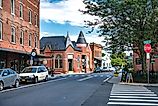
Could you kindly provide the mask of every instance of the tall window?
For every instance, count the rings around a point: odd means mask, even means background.
[[[2,22],[0,20],[0,40],[2,40]]]
[[[0,0],[0,8],[2,8],[2,4],[3,0]]]
[[[11,0],[11,14],[15,14],[15,1],[13,0]]]
[[[23,6],[21,2],[20,5],[19,9],[20,13],[20,18],[23,18]]]
[[[29,22],[32,23],[32,12],[29,8]]]
[[[38,41],[37,38],[38,38],[36,34],[35,37],[35,48],[39,46],[36,45],[38,45]]]
[[[30,47],[31,45],[31,32],[29,35],[29,43],[28,41]]]
[[[37,25],[38,20],[37,15],[35,15],[35,23],[36,27]]]
[[[52,69],[54,69],[54,55],[52,55]]]
[[[61,55],[57,55],[55,59],[55,68],[62,68],[62,56]]]
[[[13,27],[11,27],[11,42],[14,43],[15,43],[15,28]]]
[[[141,63],[141,62],[140,58],[136,58],[136,65],[140,65]]]
[[[24,43],[24,33],[21,29],[20,36],[20,44],[23,45]]]

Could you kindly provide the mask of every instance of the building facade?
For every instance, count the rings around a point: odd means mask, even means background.
[[[102,49],[103,49],[102,45],[98,44],[97,44],[93,42],[94,43],[90,43],[90,47],[92,51],[92,57],[93,65],[92,63],[93,67],[93,71],[96,67],[101,67],[102,63]]]
[[[40,41],[41,49],[41,53],[42,53],[47,56],[50,56],[49,60],[47,57],[47,67],[49,67],[55,73],[80,73],[85,72],[83,73],[88,73],[93,71],[92,68],[92,53],[89,44],[87,43],[82,31],[79,34],[78,38],[76,42],[75,41],[71,41],[69,36],[67,33],[67,37],[63,36],[56,36],[46,37],[42,37]]]
[[[39,30],[40,30],[39,25],[39,14],[40,4],[40,0],[0,0],[0,68],[11,67],[13,66],[15,70],[19,72],[24,66],[25,62],[27,65],[29,58],[30,60],[30,55],[32,51],[32,50],[36,50],[37,55],[38,54],[40,53],[39,44],[39,37],[40,39]]]

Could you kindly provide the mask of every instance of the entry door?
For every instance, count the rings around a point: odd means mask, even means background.
[[[69,71],[73,71],[73,63],[72,59],[68,59],[68,65],[69,65],[68,69]]]

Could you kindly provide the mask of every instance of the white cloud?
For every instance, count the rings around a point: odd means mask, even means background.
[[[85,5],[84,5],[82,1],[84,0],[65,0],[55,3],[50,3],[46,0],[42,0],[41,3],[40,8],[41,6],[40,12],[40,16],[41,20],[44,20],[48,22],[48,20],[52,21],[57,23],[64,24],[67,22],[69,22],[71,25],[76,26],[83,26],[84,24],[84,20],[91,19],[95,19],[91,17],[93,16],[85,15],[83,15],[80,11],[79,13],[79,9],[84,10]]]

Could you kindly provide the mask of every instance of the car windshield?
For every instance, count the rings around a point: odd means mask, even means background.
[[[30,68],[26,68],[21,72],[26,73],[36,73],[37,68],[32,68],[28,67]]]

